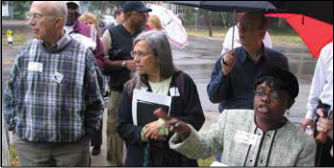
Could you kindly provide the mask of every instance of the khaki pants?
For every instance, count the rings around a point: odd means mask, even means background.
[[[120,103],[121,96],[121,92],[111,90],[110,95],[108,107],[107,131],[107,159],[111,165],[109,166],[121,166],[123,165],[122,160],[123,162],[123,140],[122,140],[117,132],[118,118],[118,111]]]
[[[89,143],[90,139],[87,137],[85,137],[81,140],[77,142],[71,143],[46,144],[38,143],[33,143],[27,142],[18,137],[19,136],[14,135],[14,145],[20,161],[20,166],[27,166],[50,167],[48,166],[57,167],[75,167],[79,166],[81,167],[85,167],[89,166],[89,160],[90,156],[89,151]]]

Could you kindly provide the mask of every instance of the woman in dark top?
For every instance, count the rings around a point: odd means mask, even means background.
[[[172,96],[169,112],[170,117],[174,117],[191,125],[196,129],[199,130],[203,124],[205,119],[199,98],[196,86],[190,76],[174,68],[170,46],[167,37],[164,33],[152,31],[141,33],[134,41],[134,49],[131,53],[136,63],[136,74],[133,79],[127,82],[124,89],[119,110],[119,119],[118,132],[121,138],[125,140],[127,148],[127,154],[124,166],[198,166],[196,160],[189,159],[183,155],[174,151],[169,148],[168,141],[172,134],[164,129],[162,121],[156,118],[146,124],[139,124],[143,121],[138,121],[134,122],[134,115],[138,114],[144,111],[136,110],[137,114],[133,114],[132,106],[133,100],[133,94],[135,89],[147,91],[159,95],[168,96]],[[148,112],[154,119],[153,110]]]

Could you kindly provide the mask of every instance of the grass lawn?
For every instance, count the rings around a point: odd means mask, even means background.
[[[215,157],[213,156],[211,157],[210,157],[206,159],[199,159],[198,161],[198,165],[201,167],[209,167],[211,163],[215,161]]]
[[[18,157],[16,153],[15,148],[13,144],[11,144],[9,148],[10,160],[10,166],[19,166],[19,162]]]
[[[28,39],[29,41],[27,33],[17,33],[13,35],[13,41],[14,45],[20,45],[24,44]],[[7,37],[8,36],[4,35],[2,37],[2,45],[8,45]]]

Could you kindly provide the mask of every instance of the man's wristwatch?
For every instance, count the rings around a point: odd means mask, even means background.
[[[122,65],[123,68],[127,67],[126,66],[126,61],[123,61],[121,65]]]

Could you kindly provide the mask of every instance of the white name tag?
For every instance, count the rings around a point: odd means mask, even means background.
[[[29,62],[28,65],[28,71],[32,71],[43,72],[43,64],[36,62]]]
[[[58,72],[56,72],[53,77],[54,81],[58,83],[59,84],[62,82],[64,75]]]
[[[256,145],[256,144],[258,137],[256,134],[250,133],[243,131],[238,130],[235,135],[234,137],[234,141],[239,142],[237,143],[242,143],[250,145]]]
[[[170,95],[173,96],[180,96],[179,89],[177,87],[173,87],[171,88],[170,89]]]

